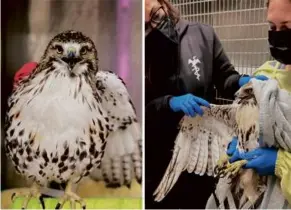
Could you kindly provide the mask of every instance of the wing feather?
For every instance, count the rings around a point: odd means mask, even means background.
[[[199,154],[196,167],[194,172],[195,174],[199,174],[199,176],[202,172],[202,168],[204,163],[203,160],[204,162],[203,156],[205,152],[205,147],[207,150],[207,142],[205,142],[204,136],[205,138],[205,133],[199,132],[197,138],[198,136],[197,140],[200,141],[200,145],[201,145],[199,152]]]
[[[191,152],[189,157],[189,161],[188,165],[189,165],[187,169],[189,173],[192,173],[194,170],[198,160],[198,158],[200,147],[200,143],[201,143],[198,139],[194,139],[193,141],[197,141],[196,144],[192,143],[191,146],[190,150]]]
[[[164,198],[174,185],[183,171],[193,172],[196,174],[203,175],[206,173],[213,176],[213,172],[220,155],[226,150],[226,146],[231,140],[236,129],[235,116],[238,105],[234,104],[230,105],[211,105],[211,109],[204,109],[204,113],[203,117],[198,117],[192,118],[188,117],[184,117],[182,123],[180,131],[177,136],[175,143],[173,155],[166,171],[159,185],[154,193],[155,197],[155,201],[160,201]]]
[[[176,144],[174,148],[173,156],[168,166],[166,174],[164,176],[163,180],[156,191],[154,193],[155,196],[157,193],[156,200],[157,201],[159,201],[163,199],[163,198],[169,191],[174,185],[179,177],[180,173],[184,170],[186,163],[187,165],[190,148],[190,146],[191,142],[186,138],[184,137],[184,133],[179,132],[177,139],[180,141],[176,141]]]
[[[108,71],[99,71],[96,76],[97,78],[97,89],[101,99],[102,108],[107,111],[110,132],[106,140],[107,144],[105,148],[105,152],[101,164],[101,168],[96,170],[91,173],[91,178],[98,180],[102,179],[106,182],[108,187],[118,187],[124,185],[129,187],[132,180],[136,178],[139,183],[141,183],[142,169],[142,163],[141,130],[140,124],[138,122],[134,106],[126,87],[122,79],[112,72]],[[101,174],[98,170],[102,170]]]
[[[220,151],[219,142],[220,141],[219,138],[221,137],[213,135],[212,134],[212,138],[213,138],[211,142],[211,154],[209,159],[211,159],[212,165],[211,163],[212,167],[208,173],[209,174],[211,175],[209,176],[213,176],[214,174],[214,169],[217,163],[217,159],[218,160],[220,155],[221,155]]]
[[[213,171],[215,166],[215,162],[214,164],[213,159],[215,159],[215,152],[218,152],[216,151],[215,150],[215,145],[213,148],[214,137],[212,133],[210,133],[208,139],[208,150],[207,165],[207,169],[206,174],[209,176],[213,176]]]
[[[200,175],[205,175],[203,174],[207,173],[208,161],[208,154],[210,146],[209,145],[209,136],[210,132],[208,131],[205,132],[208,133],[208,136],[204,135],[201,139],[203,141],[204,149],[203,156],[201,157],[203,157],[202,161],[203,161],[202,169],[200,173]]]

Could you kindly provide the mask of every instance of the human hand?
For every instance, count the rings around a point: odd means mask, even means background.
[[[228,156],[231,156],[235,153],[237,145],[238,139],[237,137],[233,137],[232,141],[228,144],[227,153]]]
[[[173,97],[170,99],[169,104],[170,108],[175,112],[181,111],[184,112],[185,115],[193,117],[197,115],[195,114],[199,114],[201,116],[203,115],[203,111],[200,106],[202,105],[203,106],[210,108],[210,103],[205,100],[201,98],[195,96],[191,94],[187,94],[181,96]]]
[[[246,75],[241,77],[240,76],[239,83],[239,87],[241,87],[248,83],[250,80],[250,79],[255,78],[255,79],[263,81],[268,80],[268,77],[267,77],[263,75],[258,75],[254,77],[248,76],[250,75]]]
[[[36,62],[29,62],[25,64],[20,68],[21,69],[17,71],[14,77],[14,85],[13,83],[14,88],[17,87],[18,83],[25,77],[32,73],[35,68],[36,68],[37,64]]]
[[[237,137],[234,137],[232,141],[229,143],[227,153],[231,157],[229,161],[231,163],[232,163],[238,160],[246,160],[248,161],[244,167],[242,168],[249,169],[247,168],[256,170],[259,175],[274,175],[275,173],[275,169],[277,157],[277,154],[278,150],[274,148],[260,148],[253,150],[249,152],[241,153],[236,149],[237,143]]]

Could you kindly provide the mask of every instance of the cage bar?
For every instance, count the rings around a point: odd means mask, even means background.
[[[268,24],[266,20],[266,7],[265,0],[169,0],[180,12],[181,18],[193,22],[198,22],[211,25],[220,39],[226,53],[238,72],[246,74],[251,74],[266,61],[271,59],[269,52],[267,36]],[[228,99],[225,103],[231,103]],[[221,100],[225,99],[217,98]]]

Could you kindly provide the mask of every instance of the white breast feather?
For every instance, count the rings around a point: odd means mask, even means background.
[[[78,88],[81,81],[79,77],[72,78],[68,76],[55,76],[55,73],[51,74],[48,78],[41,93],[37,93],[33,95],[33,93],[39,86],[41,80],[45,77],[44,71],[38,74],[19,94],[24,92],[30,89],[30,93],[24,94],[20,97],[16,95],[12,97],[19,97],[18,101],[10,111],[10,113],[14,113],[21,109],[20,116],[22,127],[25,131],[26,136],[17,140],[28,141],[28,135],[30,132],[36,135],[34,147],[35,151],[39,147],[40,151],[45,150],[48,154],[63,154],[64,150],[64,145],[69,145],[69,156],[74,156],[77,148],[76,139],[87,142],[88,150],[90,141],[88,133],[89,126],[93,119],[99,119],[102,123],[106,123],[103,116],[95,109],[90,110],[88,106],[82,102],[82,94],[86,100],[93,103],[102,110],[102,108],[96,101],[92,93],[91,88],[82,77],[82,88],[76,99],[74,97],[74,93],[77,87]],[[38,175],[39,164],[43,163],[43,159],[39,159],[40,162],[31,164],[28,173]],[[84,169],[90,160],[85,158],[76,168],[76,173],[82,173]],[[58,167],[52,165],[52,169],[48,168],[45,172],[46,174],[50,174],[53,180],[53,175],[58,169]],[[100,150],[102,145],[100,139],[95,139],[96,147]],[[59,66],[60,73],[62,68]],[[57,69],[53,71],[59,71]],[[84,133],[86,130],[87,134]]]

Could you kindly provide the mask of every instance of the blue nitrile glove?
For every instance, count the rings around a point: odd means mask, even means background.
[[[232,156],[236,150],[238,138],[237,137],[233,137],[232,141],[228,144],[227,154],[228,156]]]
[[[262,80],[263,81],[268,80],[268,77],[267,77],[263,75],[258,75],[254,77],[248,76],[249,75],[245,75],[241,77],[240,76],[239,83],[239,87],[241,87],[246,84],[250,81],[250,79],[254,78],[258,80]]]
[[[236,148],[237,143],[237,139],[235,136],[232,141],[229,143],[228,147],[227,154],[231,156],[230,160],[228,161],[231,163],[238,160],[246,160],[248,161],[246,165],[242,168],[250,168],[256,170],[259,175],[274,175],[275,173],[275,169],[277,157],[277,149],[273,148],[259,148],[249,152],[243,153],[239,153],[239,152]]]
[[[203,115],[203,111],[200,106],[202,105],[203,106],[210,108],[210,103],[205,100],[201,98],[195,96],[191,94],[181,95],[183,96],[172,97],[169,101],[169,105],[171,109],[175,112],[179,112],[180,111],[184,112],[185,115],[193,117],[197,115],[195,114],[199,114],[201,116]]]

